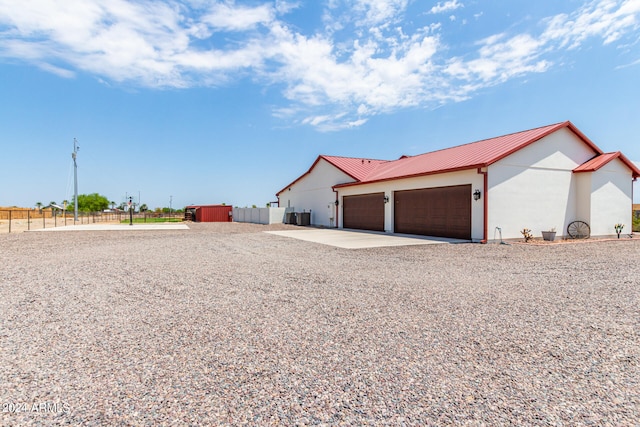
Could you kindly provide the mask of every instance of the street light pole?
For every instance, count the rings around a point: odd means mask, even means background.
[[[74,150],[72,154],[72,157],[74,165],[74,225],[78,218],[78,192],[77,171],[77,153],[79,149],[79,146],[77,146],[77,140],[78,139],[74,138]]]
[[[130,222],[130,226],[134,225],[133,224],[132,220],[133,218],[133,205],[132,203],[133,197],[129,197],[129,203],[128,201],[129,206]]]

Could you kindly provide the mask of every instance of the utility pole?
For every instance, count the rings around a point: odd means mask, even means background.
[[[170,217],[172,214],[172,197],[174,196],[170,195]]]
[[[77,170],[77,153],[79,149],[76,138],[74,138],[74,150],[72,154],[72,157],[74,165],[74,225],[78,218],[78,193]]]

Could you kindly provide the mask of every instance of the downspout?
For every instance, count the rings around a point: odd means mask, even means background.
[[[631,196],[632,207],[631,212],[631,235],[633,235],[633,229],[634,213],[633,207],[634,201],[634,184],[637,180],[637,177],[634,177],[632,181]]]
[[[482,171],[481,167],[477,168],[477,173],[483,175],[484,192],[483,203],[483,238],[480,243],[485,244],[487,243],[488,235],[488,171]]]
[[[335,228],[339,228],[338,226],[339,220],[338,222],[339,210],[339,199],[338,192],[336,189],[332,187],[333,192],[336,193],[336,199],[334,204],[335,208]]]

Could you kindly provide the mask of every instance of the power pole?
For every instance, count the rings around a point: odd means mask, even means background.
[[[74,225],[78,218],[78,193],[77,170],[77,153],[79,149],[76,138],[74,138],[74,150],[72,154],[72,157],[74,165]]]

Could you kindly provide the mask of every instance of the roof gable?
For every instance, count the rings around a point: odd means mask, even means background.
[[[598,170],[610,162],[615,159],[620,159],[632,172],[632,176],[635,178],[640,177],[640,170],[634,163],[629,160],[619,151],[617,152],[600,154],[579,166],[573,170],[574,173],[589,172],[593,172]]]
[[[360,158],[319,155],[309,169],[303,174],[295,180],[276,193],[278,195],[311,173],[318,163],[322,160],[324,160],[353,179],[356,182],[360,182],[373,170],[379,165],[389,161]]]

